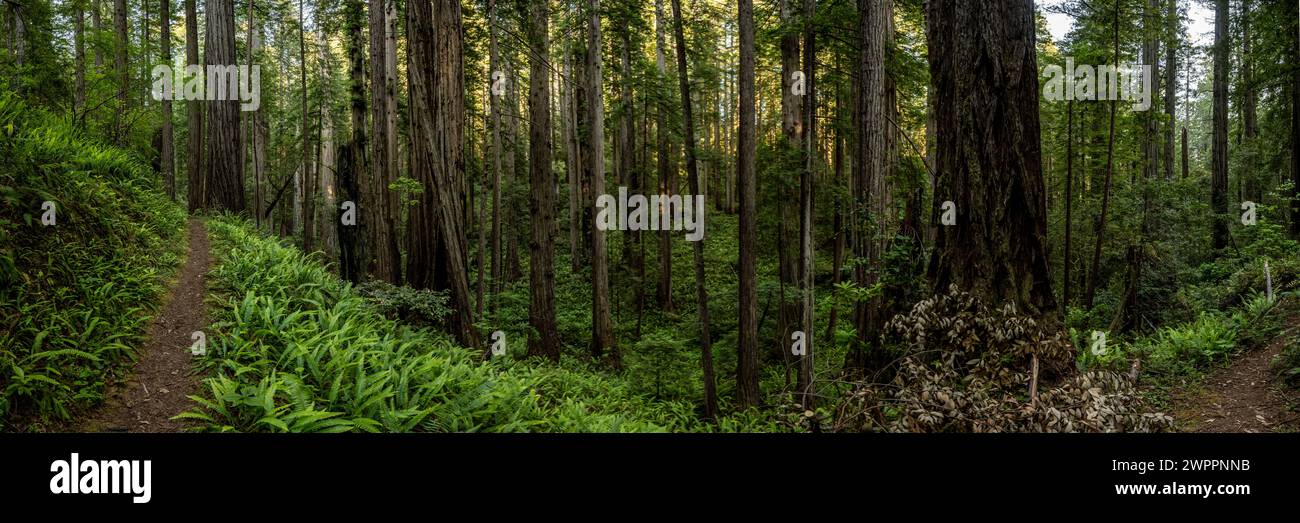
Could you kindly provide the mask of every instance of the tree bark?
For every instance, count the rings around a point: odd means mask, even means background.
[[[73,2],[73,10],[72,17],[74,36],[74,90],[73,115],[75,121],[79,117],[79,113],[85,109],[85,64],[84,11],[82,2],[78,0]],[[174,199],[174,185],[168,184],[169,195]],[[161,0],[165,9],[168,0]],[[166,27],[164,22],[164,32]]]
[[[818,158],[816,126],[817,122],[816,73],[815,0],[804,0],[804,72],[807,104],[804,109],[804,122],[805,165],[801,174],[800,193],[800,243],[799,258],[800,262],[801,314],[800,324],[805,336],[804,354],[799,358],[799,370],[797,386],[802,407],[806,410],[815,409],[816,390],[814,380],[814,342],[815,325],[814,321],[815,301],[813,222],[813,181]]]
[[[692,103],[687,62],[687,53],[684,35],[684,22],[679,0],[671,0],[675,29],[676,51],[679,74],[679,85],[682,101],[686,164],[687,173],[692,195],[701,199],[701,185],[697,169],[697,157]],[[705,419],[713,419],[718,413],[711,341],[710,324],[703,252],[703,238],[694,243],[694,259],[700,332],[701,362],[705,400]],[[696,216],[697,224],[702,227],[705,221],[705,216]]]
[[[554,245],[552,241],[552,229],[554,225],[554,177],[551,167],[551,130],[549,65],[549,0],[536,0],[531,4],[531,21],[527,25],[527,37],[531,49],[529,95],[530,125],[530,209],[532,217],[530,251],[530,294],[528,354],[558,361],[560,354],[555,315]]]
[[[758,375],[757,308],[755,259],[757,250],[756,237],[756,218],[755,161],[756,147],[755,120],[755,33],[752,0],[738,0],[739,56],[738,104],[737,179],[740,205],[739,230],[739,339],[736,378],[736,402],[740,409],[756,406],[760,403]]]
[[[366,121],[365,60],[366,44],[363,28],[367,22],[363,0],[348,0],[345,7],[346,25],[348,33],[347,43],[350,69],[350,126],[351,134],[348,143],[340,155],[339,187],[344,199],[353,203],[353,212],[360,214],[369,202],[362,200],[369,198],[359,190],[358,178],[367,173],[366,153],[368,149],[366,134]],[[334,223],[340,235],[340,276],[353,283],[362,281],[364,269],[363,260],[369,259],[363,252],[367,247],[365,234],[355,225],[344,225],[340,219]],[[362,223],[359,215],[357,224]]]
[[[204,147],[203,122],[204,104],[198,100],[187,100],[187,152],[186,157],[188,210],[193,213],[203,207],[206,189],[203,165]],[[186,66],[200,66],[198,46],[199,35],[195,0],[185,0],[186,50]],[[98,29],[98,13],[96,12],[96,29]],[[97,66],[100,59],[97,52]]]
[[[210,210],[240,212],[245,211],[245,198],[243,184],[243,166],[239,163],[240,140],[240,112],[238,96],[227,96],[228,100],[208,100],[207,137],[207,151],[205,169],[206,188],[203,208]],[[206,5],[205,64],[209,66],[234,66],[236,62],[234,0],[209,0]]]
[[[1032,0],[988,0],[979,11],[955,2],[931,2],[927,8],[927,32],[932,83],[935,92],[945,94],[936,99],[936,171],[938,175],[934,213],[939,215],[941,202],[953,200],[959,213],[955,225],[940,227],[928,274],[936,292],[946,292],[951,284],[991,304],[1013,302],[1020,312],[1050,323],[1060,323],[1057,302],[1052,294],[1047,252],[1045,191],[1041,166],[1034,8]]]
[[[464,102],[461,13],[459,0],[438,0],[433,7],[423,1],[408,4],[408,72],[410,76],[412,171],[427,192],[411,210],[411,258],[409,273],[411,285],[420,288],[432,288],[439,268],[426,246],[436,244],[444,260],[452,312],[448,322],[451,331],[461,345],[471,348],[481,348],[475,325],[468,279],[468,251],[459,190],[464,176],[463,144]]]
[[[305,15],[304,10],[305,0],[299,0],[299,31],[300,56],[301,124],[300,144],[301,150],[301,171],[303,175],[303,238],[302,243],[304,252],[310,253],[315,250],[314,207],[316,193],[311,158],[310,130],[307,82],[307,68],[305,44]]]
[[[670,131],[669,110],[666,104],[661,103],[657,108],[656,135],[658,144],[657,163],[660,195],[668,196],[677,193],[675,155],[669,139]],[[669,231],[660,230],[659,235],[659,275],[656,293],[656,299],[661,310],[670,313],[676,311],[672,296],[672,259],[673,243]],[[655,0],[656,24],[656,65],[660,81],[666,81],[667,77],[665,36],[667,23],[663,8],[663,0]]]
[[[396,226],[398,208],[389,185],[396,180],[397,161],[396,140],[393,120],[396,116],[390,107],[395,107],[396,79],[389,75],[388,61],[391,57],[389,30],[389,12],[394,0],[379,0],[369,5],[371,104],[372,124],[369,178],[362,185],[366,187],[366,205],[362,207],[367,231],[366,265],[371,278],[399,285],[402,281],[401,261]],[[434,188],[425,184],[425,199],[429,198]],[[418,255],[415,248],[409,255],[413,259]]]
[[[594,201],[600,195],[605,194],[604,135],[604,108],[602,82],[603,76],[601,17],[600,0],[589,0],[588,11],[587,95],[589,99],[589,123],[590,133],[586,166],[591,189],[588,202],[594,207]],[[605,232],[596,227],[593,220],[591,235],[592,295],[592,323],[593,333],[590,347],[593,358],[600,360],[606,357],[617,369],[621,364],[610,317],[608,261]]]
[[[1226,248],[1229,238],[1227,217],[1228,207],[1228,168],[1227,131],[1228,95],[1227,91],[1229,40],[1228,30],[1229,24],[1229,0],[1216,0],[1215,33],[1213,59],[1212,164],[1211,209],[1214,215],[1212,221],[1212,246],[1216,251]]]
[[[126,146],[128,139],[126,127],[126,115],[130,108],[129,94],[130,90],[130,70],[128,66],[129,39],[126,0],[115,0],[114,6],[115,46],[115,69],[119,76],[117,97],[118,105],[115,115],[114,125],[115,141],[120,146]],[[18,64],[22,64],[20,52]]]

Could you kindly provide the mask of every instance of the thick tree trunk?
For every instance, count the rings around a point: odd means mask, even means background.
[[[558,361],[560,355],[559,338],[556,325],[553,228],[554,224],[554,176],[551,169],[551,130],[549,66],[549,0],[534,0],[531,9],[531,19],[527,25],[527,37],[531,49],[529,93],[530,127],[530,209],[532,217],[530,251],[530,294],[528,354]]]
[[[950,285],[971,293],[990,304],[1014,303],[1020,313],[1036,317],[1050,325],[1059,322],[1059,309],[1052,293],[1046,241],[1045,189],[1041,167],[1034,9],[1032,0],[989,0],[977,11],[955,2],[931,2],[927,10],[928,39],[932,85],[942,95],[936,99],[936,170],[939,177],[934,198],[936,215],[942,202],[954,201],[959,216],[954,225],[940,227],[929,271],[935,292],[946,292]],[[1049,366],[1065,366],[1069,362],[1048,362]]]
[[[243,167],[239,162],[240,140],[240,103],[237,95],[228,100],[210,100],[206,102],[209,109],[207,121],[206,185],[204,208],[211,210],[241,212],[245,209],[245,198],[243,184]],[[234,0],[209,0],[206,5],[205,64],[209,66],[234,66],[236,62]]]
[[[366,136],[366,126],[365,55],[366,43],[363,30],[366,23],[364,3],[360,0],[348,0],[345,9],[346,23],[348,34],[347,41],[350,71],[350,125],[351,135],[348,143],[340,155],[339,185],[341,197],[354,205],[352,212],[360,214],[369,202],[363,200],[368,197],[360,192],[358,180],[367,174],[366,154],[368,147]],[[357,284],[363,277],[364,261],[370,259],[362,252],[367,248],[365,232],[354,225],[345,225],[339,217],[335,222],[340,238],[340,277]],[[342,213],[341,207],[336,210]]]
[[[1228,106],[1227,80],[1229,72],[1228,62],[1229,46],[1229,0],[1216,0],[1215,33],[1213,56],[1212,164],[1211,209],[1214,215],[1212,222],[1212,246],[1216,251],[1227,247],[1229,239],[1227,215],[1228,209],[1228,130],[1227,126]]]
[[[856,264],[854,271],[855,280],[861,288],[870,288],[878,284],[884,267],[883,258],[891,230],[889,192],[895,164],[894,123],[897,119],[895,83],[885,63],[893,44],[893,1],[861,1],[859,27],[863,44],[858,63],[859,90],[856,110],[860,132],[857,147],[851,226],[855,231],[854,256],[868,262]],[[875,350],[885,318],[883,296],[856,303],[854,321],[860,340],[849,354],[848,367],[862,369],[869,367],[868,354],[884,354]]]
[[[436,281],[438,267],[427,246],[437,244],[444,261],[452,311],[449,321],[450,330],[460,344],[470,348],[480,348],[479,337],[475,326],[468,280],[468,251],[459,192],[464,174],[463,146],[464,100],[461,16],[459,0],[440,0],[432,7],[423,1],[408,4],[408,71],[410,75],[412,171],[427,193],[411,211],[411,258],[409,274],[411,285],[420,288],[432,288]]]
[[[395,0],[379,0],[369,5],[371,104],[372,125],[369,178],[362,184],[366,189],[366,204],[361,207],[367,231],[366,266],[371,278],[396,284],[402,283],[400,263],[401,259],[396,227],[398,209],[393,194],[387,187],[396,179],[397,155],[393,121],[395,114],[389,109],[395,104],[396,78],[390,77],[388,63],[393,53],[389,48],[389,12]],[[425,195],[432,195],[433,188],[425,185]],[[417,249],[412,249],[409,256],[414,259],[418,256]],[[428,249],[437,249],[436,244],[429,244]]]
[[[305,42],[305,15],[304,10],[305,0],[299,0],[299,28],[301,111],[301,131],[300,135],[301,161],[301,167],[303,186],[303,227],[302,231],[303,239],[303,250],[309,254],[315,250],[314,207],[316,193],[311,159],[310,126],[307,85],[307,68]]]
[[[757,249],[756,236],[756,216],[755,163],[756,145],[755,122],[755,33],[752,0],[738,0],[739,56],[739,85],[737,169],[740,214],[739,222],[739,338],[736,378],[736,402],[740,409],[756,406],[760,403],[758,375],[758,362],[756,272],[755,262]]]

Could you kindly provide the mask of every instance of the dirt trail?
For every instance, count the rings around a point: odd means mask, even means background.
[[[211,264],[208,238],[203,223],[192,217],[188,225],[188,254],[186,262],[159,313],[151,320],[145,345],[140,349],[139,358],[131,374],[125,382],[112,388],[103,406],[74,429],[79,432],[179,432],[188,425],[183,421],[174,421],[170,418],[190,408],[191,401],[186,396],[196,392],[198,380],[192,373],[190,348],[192,344],[191,335],[208,325],[204,304],[206,275]]]
[[[1293,317],[1285,330],[1268,345],[1256,348],[1242,354],[1229,366],[1215,370],[1205,376],[1201,388],[1185,390],[1175,395],[1174,416],[1181,431],[1188,432],[1228,432],[1239,433],[1294,432],[1300,429],[1300,414],[1293,409],[1300,400],[1300,394],[1276,382],[1271,363],[1300,327],[1300,317]]]

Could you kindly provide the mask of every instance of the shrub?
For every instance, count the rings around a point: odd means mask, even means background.
[[[1146,412],[1130,375],[1104,370],[1073,372],[1073,348],[1060,329],[1018,314],[1011,304],[992,311],[973,297],[954,288],[947,293],[920,301],[912,310],[889,321],[888,330],[903,339],[907,349],[893,381],[887,384],[859,383],[841,407],[836,420],[836,429],[913,432],[1163,431],[1171,427],[1172,419],[1163,414]],[[1031,363],[1036,356],[1041,365],[1036,400],[1030,397]]]

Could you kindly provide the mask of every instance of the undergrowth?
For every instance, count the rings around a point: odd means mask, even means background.
[[[568,357],[557,364],[517,360],[512,355],[484,363],[478,352],[459,347],[444,335],[387,318],[383,307],[328,272],[322,263],[278,239],[257,233],[244,219],[226,216],[208,221],[218,265],[212,274],[217,305],[208,351],[199,363],[211,376],[204,381],[205,393],[191,397],[199,406],[180,417],[197,421],[199,430],[267,432],[418,431],[449,432],[621,432],[745,430],[780,430],[779,426],[747,413],[720,420],[715,425],[700,422],[691,402],[654,400],[639,383]]]
[[[130,359],[142,340],[144,326],[164,291],[162,277],[178,264],[185,213],[162,193],[158,178],[146,164],[126,151],[97,144],[65,118],[28,107],[9,93],[0,92],[0,227],[0,422],[7,430],[34,430],[71,418],[74,413],[102,402],[106,387]],[[53,205],[53,225],[43,223],[48,201]]]

